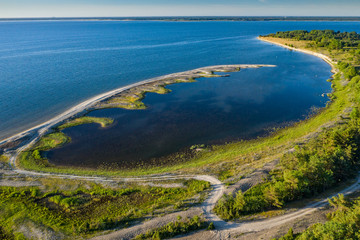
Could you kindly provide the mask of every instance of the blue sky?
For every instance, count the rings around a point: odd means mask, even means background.
[[[0,0],[0,18],[23,17],[73,17],[132,16],[360,16],[360,0],[180,0],[80,0]]]

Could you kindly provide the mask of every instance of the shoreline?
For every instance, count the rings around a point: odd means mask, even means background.
[[[322,59],[324,61],[330,65],[332,69],[331,72],[334,74],[338,73],[338,71],[335,65],[338,63],[336,62],[335,62],[329,57],[323,54],[315,52],[310,50],[300,49],[283,44],[276,42],[270,40],[265,37],[257,37],[258,40],[269,43],[286,48],[290,50],[296,51],[311,55],[315,56]]]
[[[95,96],[88,99],[66,110],[62,113],[44,122],[19,133],[15,134],[11,136],[0,140],[0,145],[15,141],[25,137],[29,135],[35,135],[37,132],[39,137],[43,135],[47,132],[54,126],[64,121],[93,107],[97,104],[114,96],[130,89],[141,86],[146,84],[153,83],[160,81],[165,81],[170,79],[175,80],[179,78],[198,78],[204,76],[199,76],[199,73],[207,73],[209,74],[213,72],[229,72],[237,70],[238,71],[242,69],[248,68],[271,67],[275,67],[274,65],[256,64],[235,64],[231,65],[219,65],[203,67],[187,71],[174,73],[153,78],[145,80],[115,89]],[[33,134],[30,132],[34,132]]]

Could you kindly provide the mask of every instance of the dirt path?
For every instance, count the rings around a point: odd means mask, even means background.
[[[139,234],[144,233],[151,229],[157,228],[177,219],[177,216],[187,217],[191,217],[202,213],[204,217],[210,221],[214,222],[216,229],[215,231],[204,231],[195,234],[201,236],[199,239],[231,239],[231,236],[237,235],[242,233],[257,232],[278,226],[312,213],[327,204],[327,198],[321,200],[313,203],[297,211],[293,212],[277,217],[266,220],[253,221],[241,223],[227,222],[222,220],[213,213],[212,210],[216,203],[221,197],[225,190],[225,186],[215,177],[207,175],[177,175],[169,174],[148,176],[144,177],[128,178],[114,178],[94,177],[78,176],[74,175],[58,174],[35,172],[17,169],[13,171],[19,174],[27,176],[38,176],[58,178],[105,182],[122,181],[136,182],[169,180],[180,179],[196,179],[210,182],[212,187],[208,197],[199,207],[195,207],[183,212],[174,213],[161,217],[155,218],[144,223],[139,224],[129,228],[120,230],[106,235],[100,236],[94,239],[130,239]],[[360,176],[354,184],[340,192],[345,195],[351,194],[356,191],[360,190]],[[192,234],[181,239],[193,239]]]
[[[224,192],[225,187],[219,180],[211,176],[203,175],[199,176],[192,176],[191,178],[199,180],[207,181],[211,183],[213,188],[210,193],[208,198],[198,207],[192,208],[186,211],[174,213],[169,214],[162,217],[155,218],[149,221],[137,225],[129,228],[122,229],[112,233],[93,238],[94,240],[123,239],[132,239],[139,234],[146,233],[148,230],[161,227],[172,221],[176,221],[179,215],[183,219],[189,217],[202,214],[210,221],[214,222],[216,227],[222,226],[226,223],[215,215],[212,211],[217,201],[220,199]]]
[[[310,204],[305,207],[293,212],[269,219],[265,220],[252,221],[248,222],[241,223],[225,222],[225,224],[218,225],[215,231],[208,231],[198,232],[192,235],[185,236],[180,238],[184,240],[197,239],[233,239],[237,236],[246,233],[255,232],[259,232],[264,230],[271,229],[311,214],[316,211],[320,208],[326,206],[328,203],[328,199],[337,195],[340,194],[348,195],[356,191],[360,191],[360,175],[356,182],[350,186],[336,194],[330,196],[319,201],[314,202]]]
[[[210,221],[214,222],[216,229],[215,231],[202,231],[195,234],[198,239],[230,239],[234,236],[244,233],[257,232],[276,227],[286,223],[305,216],[312,213],[321,207],[327,205],[327,197],[321,200],[310,204],[302,209],[277,217],[265,220],[261,220],[241,223],[229,222],[224,221],[217,217],[212,211],[216,203],[224,193],[225,187],[218,179],[212,176],[204,175],[174,175],[168,174],[134,178],[116,178],[90,177],[70,175],[45,173],[33,172],[21,170],[15,170],[16,172],[30,176],[39,176],[70,179],[78,179],[92,181],[129,181],[133,182],[152,181],[170,180],[179,179],[196,179],[210,182],[213,189],[210,191],[209,196],[201,205],[182,212],[173,213],[160,217],[155,218],[146,222],[124,229],[119,230],[112,233],[94,238],[95,239],[130,239],[151,229],[157,228],[167,224],[168,222],[176,220],[178,216],[184,217],[190,217],[201,214]],[[356,191],[360,190],[360,176],[355,183],[340,192],[345,195],[351,194]],[[183,239],[195,239],[191,235],[180,238]]]

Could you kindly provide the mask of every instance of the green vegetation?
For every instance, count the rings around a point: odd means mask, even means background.
[[[165,94],[171,91],[163,86],[152,86],[152,87],[145,85],[146,86],[141,86],[136,88],[130,89],[126,92],[122,93],[118,96],[113,97],[108,100],[104,102],[99,104],[98,108],[113,108],[118,107],[116,108],[135,109],[146,109],[146,108],[145,104],[141,101],[145,98],[145,93],[151,92],[161,94]]]
[[[9,158],[3,155],[0,155],[0,162],[4,163],[8,163],[9,159]]]
[[[273,171],[269,180],[252,188],[244,193],[238,192],[235,197],[227,196],[219,201],[215,209],[220,216],[225,219],[239,218],[242,215],[254,213],[277,208],[281,208],[288,202],[301,199],[305,197],[310,197],[322,192],[339,183],[355,176],[359,168],[360,144],[360,120],[358,116],[354,119],[351,119],[349,123],[324,132],[318,137],[309,141],[304,147],[298,147],[294,153],[286,154],[281,160],[280,169]],[[356,110],[352,112],[357,115]]]
[[[66,128],[72,127],[84,124],[97,123],[101,125],[101,127],[106,127],[112,124],[113,123],[113,119],[107,118],[92,117],[88,116],[83,116],[69,121],[57,127],[58,130],[62,130]]]
[[[185,221],[179,221],[171,222],[164,226],[154,230],[150,231],[149,231],[145,234],[141,234],[135,237],[136,240],[155,239],[166,239],[171,238],[178,235],[184,234],[201,229],[204,229],[209,227],[210,225],[203,219],[198,216],[194,216],[194,217]]]
[[[331,99],[336,100],[333,105],[345,100],[350,102],[346,104],[352,107],[352,111],[349,119],[343,119],[341,124],[329,129],[324,129],[317,137],[310,139],[305,145],[296,147],[293,153],[286,154],[282,157],[278,169],[271,172],[271,176],[265,182],[255,186],[244,193],[239,192],[234,196],[224,196],[218,203],[215,208],[218,215],[225,219],[239,218],[240,216],[278,208],[283,208],[286,203],[304,198],[313,196],[326,190],[346,180],[354,177],[359,169],[360,163],[360,111],[360,77],[352,64],[348,62],[338,62],[338,68],[341,72],[334,76],[333,87],[336,92],[330,95]],[[332,31],[313,31],[309,33],[305,31],[295,31],[289,32],[273,34],[269,37],[289,37],[297,39],[314,40],[308,36],[315,32],[314,36],[331,36],[334,38],[338,36],[349,36],[348,39],[354,46],[354,40],[358,44],[359,35],[343,33],[335,33]],[[335,84],[344,80],[347,80],[346,84]],[[349,47],[350,43],[340,45]],[[343,40],[338,40],[342,43]]]
[[[331,57],[341,61],[346,61],[351,64],[358,65],[360,64],[360,35],[355,32],[336,32],[332,30],[313,30],[309,32],[301,30],[294,31],[282,32],[278,32],[275,34],[270,34],[266,37],[280,38],[294,40],[306,43],[306,48],[327,53]],[[353,71],[353,75],[357,73],[353,70],[349,71]],[[352,68],[355,66],[350,66],[348,67]]]
[[[56,128],[56,132],[48,134],[43,137],[30,149],[20,154],[19,161],[23,167],[41,171],[44,168],[49,167],[53,167],[45,156],[44,152],[48,151],[55,148],[63,146],[72,139],[59,130],[85,124],[93,123],[97,123],[104,127],[111,125],[113,122],[113,120],[109,118],[103,118],[84,116],[69,121],[61,125]]]
[[[170,92],[170,90],[164,87],[170,84],[181,82],[192,82],[194,79],[181,79],[167,80],[165,79],[160,82],[149,83],[136,87],[130,89],[119,94],[114,96],[107,100],[98,104],[97,104],[96,108],[100,109],[103,108],[114,108],[135,109],[139,110],[142,109],[146,109],[145,105],[142,101],[145,97],[146,93],[151,93],[149,92],[160,94],[165,94]]]
[[[184,187],[180,188],[169,188],[138,186],[121,188],[107,188],[97,184],[87,182],[75,188],[68,190],[58,189],[53,183],[51,189],[44,190],[38,187],[23,187],[19,188],[11,187],[0,187],[0,235],[16,235],[21,233],[22,226],[29,225],[42,229],[50,229],[52,232],[64,234],[67,236],[84,236],[91,235],[100,231],[121,227],[125,227],[135,220],[142,220],[146,217],[150,217],[161,213],[161,209],[167,208],[168,212],[172,208],[177,210],[180,203],[209,188],[209,182],[193,180],[184,181]],[[189,228],[193,228],[195,223],[203,224],[200,220],[193,219]]]
[[[119,108],[130,109],[135,110],[146,109],[146,105],[142,101],[145,97],[146,93],[168,94],[171,91],[165,87],[169,85],[177,83],[190,82],[194,82],[196,78],[200,78],[204,77],[208,78],[213,77],[222,77],[219,75],[215,74],[212,72],[200,72],[194,74],[190,77],[182,78],[171,78],[167,79],[165,78],[156,82],[144,84],[137,87],[134,87],[127,90],[104,101],[97,104],[96,108],[100,109],[105,108]],[[222,72],[222,69],[218,70]]]
[[[360,239],[360,200],[359,198],[353,201],[346,200],[343,195],[339,195],[338,197],[334,197],[329,200],[330,205],[335,208],[335,211],[328,214],[327,216],[329,221],[324,224],[317,223],[313,225],[303,232],[302,233],[294,234],[291,228],[288,233],[278,240],[300,240],[317,239],[321,240],[336,239]]]
[[[55,148],[61,146],[66,143],[70,140],[64,133],[60,132],[56,132],[47,135],[41,138],[39,142],[35,144],[34,148],[33,149],[35,150],[44,151]]]
[[[22,152],[19,158],[19,162],[22,166],[26,168],[30,168],[40,170],[46,167],[50,167],[51,165],[46,157],[43,156],[43,152],[59,147],[65,144],[70,141],[70,138],[61,132],[55,132],[44,136],[30,149],[26,151]]]

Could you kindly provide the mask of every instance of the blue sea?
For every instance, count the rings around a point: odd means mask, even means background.
[[[125,160],[153,158],[177,151],[191,144],[220,142],[251,138],[261,135],[270,128],[300,120],[306,117],[313,107],[324,107],[328,99],[320,95],[331,91],[330,85],[326,80],[331,76],[330,66],[316,57],[288,50],[257,40],[257,36],[280,31],[294,30],[331,29],[337,31],[360,31],[360,22],[221,22],[102,21],[12,21],[0,23],[0,139],[6,138],[52,118],[67,109],[93,96],[116,88],[147,79],[176,72],[184,71],[206,66],[228,64],[275,64],[277,68],[246,69],[227,78],[201,79],[195,83],[179,84],[170,86],[172,93],[166,95],[148,94],[144,102],[150,107],[143,111],[133,111],[118,109],[95,111],[90,115],[115,117],[116,123],[110,130],[102,130],[92,125],[65,130],[74,138],[71,144],[51,154],[55,163],[72,165],[74,160],[63,161],[67,152],[79,151],[79,155],[74,154],[74,158],[94,158],[93,162],[98,161],[96,149],[103,148],[102,143],[120,141],[111,148],[118,149],[107,158],[118,163],[118,157],[134,152],[133,143],[137,142],[141,144],[134,149],[138,152],[147,152],[146,156],[130,156]],[[91,156],[80,154],[87,151],[90,147],[95,149]],[[97,148],[87,142],[96,138]],[[141,139],[133,137],[142,132]],[[166,136],[161,138],[164,131]]]

